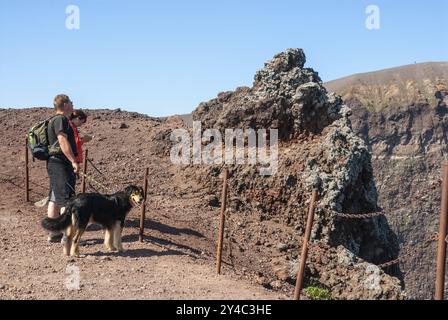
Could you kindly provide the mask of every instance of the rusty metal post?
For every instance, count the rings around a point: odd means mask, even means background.
[[[26,139],[25,148],[25,194],[26,202],[28,202],[30,201],[29,194],[29,163],[28,144],[28,138]]]
[[[86,192],[86,183],[87,165],[88,153],[88,149],[86,149],[85,152],[83,164],[83,168],[82,183],[82,188],[81,192],[84,193]]]
[[[446,260],[446,248],[447,244],[445,240],[447,235],[448,215],[448,163],[443,163],[443,176],[442,187],[441,206],[440,221],[438,237],[437,262],[436,274],[435,293],[435,300],[444,300],[444,291]]]
[[[224,233],[225,221],[225,216],[227,196],[227,188],[228,171],[227,167],[224,171],[223,181],[223,185],[221,201],[221,208],[220,223],[218,239],[217,251],[217,255],[216,260],[217,258],[216,267],[218,276],[221,272],[222,253]]]
[[[318,190],[314,189],[312,193],[312,196],[308,212],[306,228],[305,233],[303,239],[303,244],[300,259],[300,264],[299,269],[297,275],[296,284],[294,294],[294,300],[300,300],[300,296],[303,282],[303,279],[308,250],[308,245],[311,235],[314,217],[314,213],[315,203],[317,200]]]
[[[149,168],[146,168],[144,180],[144,199],[143,203],[141,207],[140,224],[139,241],[142,242],[143,242],[144,236],[144,230],[145,214],[146,208],[147,190],[148,184]]]

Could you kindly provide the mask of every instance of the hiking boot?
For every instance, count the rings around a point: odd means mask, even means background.
[[[50,232],[48,235],[47,240],[48,242],[53,243],[57,243],[61,242],[62,237],[63,239],[63,234],[61,233],[54,233]]]
[[[47,205],[49,201],[49,197],[48,196],[46,197],[41,200],[34,203],[35,206],[40,208],[45,206]]]

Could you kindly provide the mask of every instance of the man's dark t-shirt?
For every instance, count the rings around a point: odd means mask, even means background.
[[[52,146],[52,145],[59,146],[57,135],[61,132],[65,134],[70,145],[73,153],[76,158],[77,152],[73,129],[71,127],[67,118],[63,115],[57,115],[51,119],[48,125],[48,135],[49,145]],[[51,154],[51,156],[61,160],[67,164],[67,165],[71,166],[70,162],[65,155],[61,152],[56,154]]]

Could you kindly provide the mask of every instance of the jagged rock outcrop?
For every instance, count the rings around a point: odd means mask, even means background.
[[[299,49],[290,49],[277,55],[270,61],[266,63],[265,68],[257,72],[254,78],[254,84],[252,88],[242,87],[233,92],[220,93],[217,98],[205,103],[201,103],[193,113],[193,120],[200,120],[204,128],[278,128],[279,136],[282,140],[289,140],[301,134],[312,133],[318,133],[329,124],[340,117],[339,110],[341,103],[340,98],[333,94],[327,94],[317,73],[313,69],[303,67],[306,61],[303,51]]]
[[[306,210],[312,188],[319,188],[319,205],[322,209],[317,210],[312,239],[317,249],[325,247],[320,253],[330,262],[334,248],[342,246],[356,257],[352,265],[311,263],[310,267],[315,271],[309,273],[308,282],[317,281],[323,286],[328,287],[334,296],[343,299],[355,298],[378,299],[402,298],[398,279],[388,275],[371,263],[381,263],[398,257],[398,242],[384,217],[348,220],[337,217],[327,209],[347,213],[365,213],[378,210],[377,201],[378,196],[373,177],[370,155],[367,144],[352,131],[349,117],[351,112],[335,94],[327,93],[317,73],[312,68],[304,68],[305,56],[301,49],[290,49],[277,55],[255,74],[253,87],[219,94],[217,98],[199,105],[193,113],[193,120],[201,122],[203,129],[213,128],[218,129],[224,134],[226,129],[279,129],[278,166],[275,174],[271,176],[259,176],[258,165],[250,164],[229,165],[230,205],[231,215],[239,227],[239,232],[234,232],[232,237],[239,237],[239,242],[257,248],[261,255],[270,256],[272,244],[263,237],[274,237],[288,244],[289,249],[298,249],[297,242],[291,239],[303,235],[306,219]],[[221,165],[187,166],[181,169],[186,177],[193,179],[199,175],[199,183],[216,194],[220,193],[221,180],[218,173],[223,169]],[[371,290],[362,285],[372,273],[377,279],[378,286]],[[288,261],[296,259],[292,250],[283,250],[282,256]],[[350,275],[351,279],[336,281],[335,268],[340,269],[341,279],[343,274]],[[388,269],[389,274],[398,275],[398,269]],[[239,255],[242,260],[247,253],[243,248]]]

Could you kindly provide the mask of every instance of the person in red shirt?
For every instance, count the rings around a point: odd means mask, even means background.
[[[77,155],[76,160],[79,164],[83,162],[83,152],[82,148],[83,144],[89,142],[92,138],[91,136],[87,135],[85,135],[81,138],[79,134],[78,128],[87,122],[87,115],[81,110],[75,110],[70,116],[70,120],[69,122],[71,127],[72,127],[74,134],[77,151]]]

